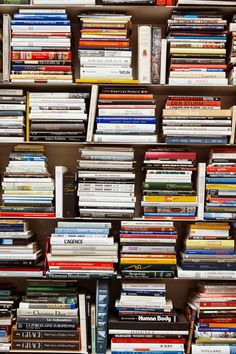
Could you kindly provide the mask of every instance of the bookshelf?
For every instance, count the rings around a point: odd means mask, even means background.
[[[76,172],[76,162],[80,157],[79,148],[87,146],[116,146],[133,147],[135,151],[135,159],[137,162],[135,169],[136,175],[136,195],[137,199],[134,220],[139,221],[143,220],[141,216],[141,200],[142,192],[141,185],[143,178],[141,173],[143,157],[146,150],[150,147],[170,147],[174,148],[175,146],[160,142],[153,144],[141,144],[137,143],[131,144],[89,143],[59,142],[43,142],[48,160],[49,164],[49,169],[54,177],[55,166],[66,166]],[[74,35],[78,37],[78,26],[77,15],[82,11],[89,10],[104,11],[123,11],[133,16],[134,30],[133,42],[134,48],[134,57],[137,52],[137,33],[136,29],[138,24],[151,24],[162,25],[164,31],[168,17],[170,18],[172,11],[178,7],[148,6],[112,6],[98,5],[94,6],[58,5],[53,7],[66,9],[72,21]],[[154,95],[157,102],[157,111],[158,121],[160,121],[162,109],[164,108],[164,103],[168,95],[209,95],[221,97],[223,106],[228,108],[236,104],[236,86],[229,85],[225,86],[180,86],[148,84],[141,86],[147,86]],[[188,277],[176,277],[169,279],[149,279],[150,282],[165,282],[167,286],[167,292],[173,299],[176,308],[183,309],[189,289],[194,286],[199,279]],[[19,88],[25,91],[60,91],[77,92],[81,90],[91,90],[91,84],[75,83],[52,84],[22,83],[0,83],[0,89],[10,89]],[[41,247],[45,248],[46,239],[53,231],[57,223],[58,218],[27,218],[33,230],[37,232],[37,237]],[[15,143],[0,142],[0,176],[5,169],[8,162],[10,152]],[[198,162],[207,162],[210,150],[214,145],[195,145],[189,144],[188,147],[197,152]],[[18,5],[0,5],[0,14],[12,14],[22,8],[30,8],[35,9],[46,8],[53,8],[49,5],[40,6]],[[119,273],[110,280],[111,298],[111,307],[114,307],[114,301],[118,298],[121,284],[121,277]],[[20,289],[25,286],[25,279],[28,275],[21,274],[19,277],[9,277],[9,274],[2,274],[0,271],[0,282],[5,282],[7,278],[11,283],[16,285]],[[173,220],[178,230],[178,250],[186,232],[187,224],[193,221],[185,220],[178,221]],[[226,19],[230,19],[236,11],[236,7],[218,7]],[[95,278],[87,279],[86,276],[78,281],[83,285],[94,290],[95,284]],[[112,221],[116,230],[115,238],[118,240],[118,232],[120,225],[120,219],[106,218],[107,221]],[[74,218],[63,218],[63,220],[82,220],[93,221],[93,218],[86,218],[76,217]],[[193,10],[197,7],[190,6],[180,8],[183,9]],[[236,144],[227,144],[226,147],[236,147]],[[77,48],[75,45],[74,52],[74,56],[77,57]],[[212,10],[212,7],[208,6],[203,9]],[[219,281],[226,279],[220,278],[213,279]],[[99,221],[104,220],[104,218],[95,218]],[[74,65],[78,67],[78,63],[76,59]],[[235,281],[236,277],[227,279]],[[178,145],[178,147],[183,147],[187,145]],[[16,351],[11,350],[10,353],[16,353]],[[135,63],[135,71],[138,67]],[[75,77],[77,74],[77,70],[75,70]],[[34,142],[36,144],[42,144],[39,142]],[[108,85],[111,86],[120,86],[118,85]],[[219,219],[214,221],[221,222]],[[230,220],[231,223],[236,220]],[[25,142],[31,144],[33,142]]]

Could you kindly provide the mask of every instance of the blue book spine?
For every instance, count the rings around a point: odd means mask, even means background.
[[[235,271],[236,270],[236,266],[235,264],[223,263],[222,265],[222,263],[207,265],[209,264],[185,264],[185,263],[181,265],[181,268],[184,270],[194,270],[199,271],[197,270],[208,271],[220,270],[224,271],[222,270],[228,271],[226,270],[231,270]]]
[[[185,144],[187,143],[192,144],[190,143],[197,144],[219,144],[219,145],[228,143],[227,142],[227,138],[208,138],[200,137],[202,138],[196,137],[173,137],[169,136],[171,137],[166,137],[166,143],[171,144]]]
[[[55,232],[53,233],[60,234],[77,234],[81,233],[82,234],[101,234],[109,234],[109,229],[86,229],[72,228],[55,228]]]
[[[213,178],[215,177],[211,178],[207,177],[206,179],[206,183],[211,183],[215,184],[213,183],[220,184],[222,183],[227,184],[236,183],[236,178],[230,178],[232,177],[226,178]]]
[[[234,251],[227,251],[223,250],[225,251],[209,250],[187,250],[186,249],[185,254],[202,255],[233,255],[234,253]]]
[[[156,124],[157,120],[153,118],[149,120],[147,119],[140,119],[136,118],[136,119],[132,117],[131,119],[129,118],[125,119],[120,119],[115,117],[103,118],[97,117],[96,120],[97,123],[101,123],[124,124]]]
[[[232,327],[222,328],[205,328],[201,326],[199,327],[198,328],[198,332],[226,332],[224,333],[231,332],[236,332],[236,328]]]
[[[204,218],[208,219],[212,219],[225,220],[226,215],[225,217],[224,213],[225,214],[225,212],[223,213],[204,213]],[[228,213],[231,214],[229,218],[234,218],[236,215],[236,213]],[[227,212],[226,214],[228,214]]]
[[[0,291],[0,296],[10,296],[11,294],[11,290],[9,289],[10,290],[7,289],[3,290],[5,289],[1,290]]]
[[[59,26],[70,25],[70,21],[68,20],[31,20],[12,20],[11,23],[11,25],[35,26],[39,25],[40,26]]]
[[[67,14],[48,14],[44,13],[36,14],[37,13],[33,14],[33,13],[26,14],[16,13],[18,14],[14,14],[14,19],[23,20],[67,20]]]
[[[109,301],[109,284],[107,281],[101,280],[97,280],[96,291],[96,354],[106,354],[107,346],[108,315]]]
[[[6,337],[6,331],[3,330],[3,332],[1,329],[0,334],[1,339],[2,338]]]

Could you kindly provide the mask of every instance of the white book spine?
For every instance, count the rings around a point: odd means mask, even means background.
[[[160,79],[160,84],[166,84],[166,74],[167,56],[167,41],[166,39],[162,39],[161,42],[161,62]]]
[[[67,168],[63,166],[55,166],[55,201],[56,217],[58,218],[62,218],[63,216],[63,175],[67,170]]]
[[[150,25],[140,25],[138,28],[138,79],[140,83],[151,83],[151,48],[152,26]]]
[[[3,31],[2,35],[3,39],[2,44],[2,56],[3,54],[2,60],[3,78],[3,82],[9,82],[10,68],[10,62],[11,64],[10,55],[10,38],[11,34],[10,25],[11,19],[10,15],[6,14],[3,14]],[[7,95],[7,91],[6,89],[6,93]]]
[[[100,237],[94,238],[82,238],[78,237],[74,238],[65,238],[65,239],[62,237],[52,237],[50,240],[51,245],[63,245],[67,244],[68,245],[72,245],[76,247],[77,243],[79,245],[111,245],[114,243],[114,239],[113,237],[105,238],[98,238]]]

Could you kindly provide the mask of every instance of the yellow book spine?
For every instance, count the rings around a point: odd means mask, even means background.
[[[134,263],[141,264],[176,264],[176,259],[159,259],[141,258],[143,259],[137,258],[121,258],[120,263],[123,264],[136,264]]]
[[[199,223],[191,224],[191,229],[216,229],[220,230],[218,229],[226,230],[230,229],[230,225],[227,223],[217,223],[211,222],[213,223]]]
[[[30,104],[30,96],[29,92],[27,92],[26,97],[26,141],[29,142],[30,138],[29,140],[30,134],[30,122],[29,118]]]
[[[234,240],[188,240],[190,239],[186,240],[186,244],[187,248],[215,248],[219,249],[224,248],[234,248]]]
[[[195,196],[144,196],[144,202],[197,202],[197,197]]]
[[[91,78],[83,78],[79,79],[76,79],[75,82],[78,83],[102,83],[102,84],[106,83],[123,84],[138,84],[139,82],[139,80],[129,80],[115,79],[99,78],[101,79]]]
[[[215,189],[232,190],[236,190],[236,185],[230,184],[206,184],[206,188],[207,190],[210,189],[208,190]]]
[[[226,49],[215,49],[201,48],[203,49],[197,48],[170,48],[170,53],[186,53],[203,54],[224,54],[226,53]]]

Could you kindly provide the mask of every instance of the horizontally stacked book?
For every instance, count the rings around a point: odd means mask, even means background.
[[[22,90],[1,90],[0,93],[0,142],[23,142],[25,134],[25,120],[26,102],[26,98]]]
[[[37,350],[41,352],[46,351],[55,351],[59,352],[74,351],[78,351],[82,349],[82,336],[81,332],[86,329],[82,328],[83,323],[81,319],[85,314],[85,309],[81,298],[78,294],[77,281],[70,281],[30,280],[27,283],[26,293],[19,305],[17,312],[16,325],[13,330],[12,339],[12,349],[24,352],[28,351],[31,352]]]
[[[227,85],[228,81],[226,77],[227,66],[226,61],[227,22],[220,12],[212,11],[203,11],[205,10],[196,11],[178,10],[173,10],[172,16],[168,21],[167,39],[169,43],[169,54],[170,58],[169,75],[168,83],[172,85]]]
[[[11,284],[9,284],[1,283],[0,290],[0,331],[1,335],[0,350],[2,352],[7,352],[10,350],[11,334],[12,325],[14,324],[16,313],[16,309],[18,305],[19,299],[19,298],[15,293],[15,288],[13,288]]]
[[[144,170],[146,173],[145,180],[143,183],[143,199],[141,203],[143,210],[144,219],[157,219],[161,220],[173,218],[179,220],[184,219],[195,220],[197,209],[197,199],[194,174],[196,170],[196,152],[192,152],[185,150],[150,149],[145,153],[144,160]]]
[[[184,346],[185,340],[184,336],[188,334],[188,323],[183,315],[177,315],[172,302],[166,296],[166,288],[165,284],[149,283],[132,283],[122,283],[121,295],[119,300],[115,304],[118,314],[117,318],[110,318],[109,323],[109,334],[112,335],[111,349],[112,353],[136,353],[137,349],[142,352],[156,353],[160,351],[161,353],[166,351],[184,353]]]
[[[233,15],[233,17],[232,21],[229,26],[229,31],[231,36],[230,53],[228,65],[229,65],[229,72],[228,77],[230,86],[231,85],[235,85],[236,83],[236,68],[235,70],[236,64],[236,15]]]
[[[80,148],[81,158],[78,162],[78,179],[79,213],[81,217],[93,217],[102,218],[106,217],[117,218],[132,218],[134,214],[136,198],[135,193],[134,152],[133,148],[120,148],[90,147]]]
[[[31,141],[57,141],[84,142],[86,138],[89,93],[75,92],[77,93],[63,92],[30,92],[28,95],[28,101],[29,111],[27,115],[27,139]]]
[[[194,344],[192,344],[192,354],[199,354],[212,353],[217,350],[220,353],[235,353],[235,323],[236,319],[235,315],[236,305],[236,286],[231,282],[222,282],[220,283],[216,282],[208,283],[203,282],[198,284],[197,289],[190,292],[188,300],[188,305],[195,317],[196,323],[195,337],[196,339]]]
[[[180,268],[178,268],[178,277],[182,278],[183,277],[203,279],[205,278],[209,279],[213,278],[214,279],[218,277],[224,279],[235,279],[236,262],[235,247],[235,241],[232,234],[232,230],[230,230],[230,224],[226,223],[196,223],[189,226],[187,234],[182,251],[179,255],[179,262]]]
[[[71,48],[71,25],[65,10],[52,10],[42,9],[33,11],[30,9],[20,9],[18,13],[13,14],[13,18],[11,21],[11,67],[10,81],[15,82],[64,83],[73,82],[71,61],[72,57]]]
[[[37,243],[35,235],[32,230],[30,230],[28,223],[21,220],[7,219],[6,220],[2,219],[0,223],[0,275],[4,277],[7,276],[21,277],[22,276],[30,276],[41,277],[43,274],[43,264],[41,261],[42,255],[42,251]]]
[[[0,208],[0,215],[3,217],[54,217],[54,183],[47,166],[47,160],[44,149],[44,146],[38,145],[20,144],[22,145],[16,145],[10,155],[10,160],[3,177],[2,187],[3,191],[2,198],[2,205]]]
[[[177,232],[172,222],[127,221],[126,221],[121,221],[120,240],[121,249],[120,256],[120,263],[121,277],[129,279],[146,278],[168,278],[175,277],[176,273],[176,252],[175,252],[177,237]]]
[[[93,142],[118,143],[146,143],[157,142],[157,135],[156,131],[157,127],[156,108],[156,101],[148,88],[142,87],[114,87],[116,88],[102,87],[98,97],[98,112],[97,112],[95,133],[93,136]]]
[[[110,236],[111,223],[93,222],[58,222],[58,224],[50,238],[49,242],[50,246],[50,253],[46,254],[47,262],[47,276],[54,278],[98,278],[103,277],[108,278],[115,275],[114,263],[118,263],[118,244],[114,242],[114,237]]]
[[[162,115],[162,126],[163,136],[167,144],[220,144],[224,145],[229,143],[232,132],[232,109],[222,109],[222,103],[220,98],[211,96],[168,96]]]
[[[132,59],[132,50],[130,41],[131,27],[131,16],[130,16],[123,13],[89,12],[87,13],[81,13],[78,17],[80,24],[79,54],[80,68],[80,79],[76,79],[76,82],[133,82]]]
[[[236,216],[236,198],[235,194],[236,188],[236,148],[215,148],[212,149],[209,162],[206,168],[206,195],[205,210],[204,217],[207,219],[219,219],[223,220],[228,219],[234,219]]]

